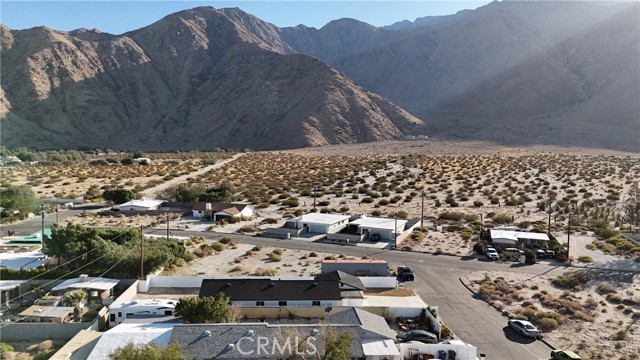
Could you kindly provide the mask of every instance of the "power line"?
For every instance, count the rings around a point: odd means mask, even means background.
[[[104,243],[103,244],[88,251],[79,255],[72,259],[66,262],[44,272],[34,276],[31,278],[25,280],[25,282],[33,281],[35,279],[44,275],[61,267],[66,265],[71,262],[76,260],[88,254],[93,251],[101,248],[107,245],[108,244],[106,241],[113,241],[127,233],[123,232],[115,237],[115,238],[107,240],[104,239],[98,235],[98,238],[105,241]]]
[[[103,255],[73,270],[71,270],[66,274],[59,277],[49,282],[37,287],[41,288],[50,284],[82,269],[109,255],[112,251],[117,249],[113,249]],[[36,278],[67,264],[67,263],[60,265],[53,269],[47,271],[41,274],[39,274],[29,279],[25,280],[25,282],[29,282]],[[6,302],[10,302],[31,293],[35,292],[35,289],[27,292],[9,300]],[[70,261],[72,261],[87,254],[92,251],[101,248],[97,247],[82,254]],[[109,240],[111,241],[115,240],[127,233],[123,232],[114,238]],[[108,243],[106,242],[100,246],[104,246]],[[106,241],[110,241],[101,238],[103,237],[98,237],[101,239]]]

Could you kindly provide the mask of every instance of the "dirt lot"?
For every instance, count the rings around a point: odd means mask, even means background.
[[[470,274],[463,279],[474,291],[483,293],[482,287],[492,303],[512,317],[516,317],[531,321],[540,328],[545,318],[552,318],[560,325],[556,328],[543,333],[544,339],[559,349],[570,349],[581,355],[583,359],[638,359],[640,355],[640,329],[637,324],[640,314],[640,277],[618,277],[600,273],[596,270],[587,270],[593,279],[578,287],[565,289],[552,285],[553,276],[533,276],[526,274],[506,272],[479,272]],[[499,289],[506,290],[497,298],[491,299],[491,293]]]

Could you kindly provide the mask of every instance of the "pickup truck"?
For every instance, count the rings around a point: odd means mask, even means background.
[[[399,281],[414,281],[414,275],[412,271],[409,267],[405,266],[401,266],[397,268],[397,277]]]

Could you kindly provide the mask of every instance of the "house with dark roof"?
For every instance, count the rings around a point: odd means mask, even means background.
[[[351,275],[339,270],[334,271],[325,273],[315,276],[315,280],[327,280],[338,281],[340,290],[366,290],[366,287],[360,279],[356,276]]]
[[[232,305],[240,307],[283,307],[288,306],[301,307],[324,306],[322,307],[340,306],[342,297],[339,282],[335,280],[295,279],[250,278],[227,279],[203,279],[200,290],[199,296],[215,296],[222,291],[230,300]]]
[[[274,359],[289,358],[299,354],[303,358],[320,358],[325,351],[325,338],[328,331],[334,331],[340,333],[350,333],[352,337],[350,352],[350,359],[401,359],[399,351],[394,342],[394,335],[383,317],[358,309],[352,308],[328,316],[319,324],[299,324],[295,323],[281,324],[255,323],[225,324],[195,324],[175,325],[169,342],[180,344],[184,357],[191,359]]]
[[[205,212],[209,211],[211,212],[213,221],[219,221],[230,218],[250,217],[254,214],[252,208],[246,204],[214,202],[199,202],[194,205],[192,212],[193,216],[201,218],[205,216]]]

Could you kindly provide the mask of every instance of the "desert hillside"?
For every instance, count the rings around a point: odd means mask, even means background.
[[[279,42],[275,27],[237,9],[218,10],[206,7],[172,14],[147,27],[118,36],[87,30],[64,32],[43,28],[15,31],[3,27],[2,48],[2,144],[10,147],[25,146],[36,148],[107,148],[161,150],[212,149],[216,147],[264,149],[294,148],[319,145],[352,143],[396,138],[424,123],[381,97],[367,91],[324,63],[306,55],[293,53],[286,44]]]
[[[640,152],[640,4],[633,2],[496,1],[475,10],[466,10],[450,16],[420,18],[379,28],[353,19],[338,19],[319,29],[302,26],[281,28],[237,9],[202,7],[171,14],[144,28],[118,35],[83,29],[64,32],[41,27],[24,30],[1,29],[0,141],[8,147],[55,148],[107,148],[153,150],[204,150],[216,148],[287,149],[321,145],[360,143],[423,134],[436,138],[491,141],[505,145],[561,145]]]

